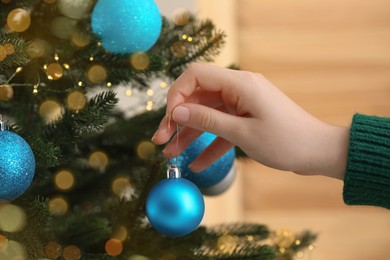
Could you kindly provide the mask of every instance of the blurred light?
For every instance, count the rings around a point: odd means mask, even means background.
[[[55,197],[49,200],[49,210],[53,215],[57,216],[61,216],[66,214],[68,210],[69,206],[67,201],[63,198],[59,196],[57,197]]]
[[[90,43],[91,39],[91,37],[83,32],[79,31],[74,31],[76,32],[73,32],[71,37],[72,43],[76,46],[81,48],[86,46]]]
[[[118,197],[123,198],[129,201],[134,192],[134,188],[132,186],[130,181],[128,177],[119,177],[115,179],[112,184],[112,189],[113,193],[117,195]]]
[[[75,180],[74,176],[71,171],[65,170],[60,170],[55,174],[54,179],[55,184],[60,190],[64,190],[65,191],[70,189],[74,186],[75,182]]]
[[[70,67],[70,65],[66,63],[63,64],[63,65],[65,69],[69,69]]]
[[[142,52],[137,52],[133,54],[132,54],[130,58],[130,63],[134,69],[139,70],[141,71],[146,69],[149,67],[150,61],[149,57],[146,53]]]
[[[108,156],[105,152],[101,151],[96,151],[92,153],[91,153],[89,157],[88,162],[89,166],[95,169],[102,170],[104,170],[107,166],[109,161]]]
[[[111,256],[116,256],[120,255],[123,249],[123,247],[122,242],[116,239],[111,239],[106,242],[105,247],[106,253]]]
[[[185,34],[183,34],[182,37],[183,40],[186,40],[188,36]]]
[[[79,81],[78,84],[78,86],[81,86],[79,87],[83,86],[83,82],[81,81]]]
[[[9,101],[14,96],[14,92],[13,87],[7,84],[4,84],[0,85],[0,101]]]
[[[3,251],[5,251],[7,247],[8,243],[8,241],[6,237],[0,234],[0,254]]]
[[[140,255],[133,255],[129,257],[128,256],[127,260],[151,260],[150,258]]]
[[[61,118],[63,113],[63,109],[59,103],[53,100],[46,100],[48,101],[44,101],[39,107],[39,114],[45,122],[46,123],[50,123]]]
[[[18,207],[18,206],[7,203],[5,204],[0,205],[0,230],[7,232],[17,232],[23,229],[26,223],[27,218],[25,213],[22,208]]]
[[[81,251],[78,247],[74,245],[70,245],[70,246],[65,247],[63,251],[63,256],[65,260],[79,260],[81,257]]]
[[[122,242],[124,242],[128,237],[128,233],[127,229],[123,226],[118,226],[120,227],[116,228],[115,232],[113,233],[112,238],[116,239]]]
[[[2,253],[0,256],[0,259],[14,260],[27,260],[27,253],[25,247],[20,243],[16,241],[10,240],[9,240],[6,248]],[[2,259],[2,255],[4,255],[7,257],[3,258]]]
[[[160,83],[160,87],[162,88],[166,88],[168,86],[167,82],[164,82],[164,81]]]
[[[152,89],[148,89],[146,93],[148,97],[149,96],[150,97],[154,95],[154,91]]]
[[[101,65],[95,64],[90,67],[87,72],[88,79],[93,83],[98,84],[104,82],[107,78],[107,70]]]
[[[106,86],[108,87],[112,87],[112,83],[111,82],[107,82]]]
[[[54,58],[57,62],[59,59],[59,58],[58,54],[56,54],[55,53]]]
[[[56,80],[60,79],[63,75],[63,69],[61,65],[57,63],[50,63],[46,68],[46,72],[48,76],[48,78],[52,80]]]
[[[154,154],[156,150],[155,144],[149,141],[142,141],[137,147],[137,155],[142,159],[146,160],[151,158]]]
[[[188,37],[188,42],[192,42],[193,40],[193,38],[192,37]]]
[[[46,256],[47,257],[51,259],[55,259],[59,258],[62,254],[62,246],[59,244],[55,242],[49,242],[45,248],[44,247],[44,251]]]
[[[17,8],[15,9],[14,9],[10,12],[9,13],[7,17],[7,24],[10,29],[15,32],[21,32],[26,31],[29,27],[31,23],[31,18],[29,12],[21,8]]]
[[[74,111],[79,111],[83,109],[85,107],[87,100],[85,96],[82,92],[78,91],[74,91],[70,93],[67,98],[67,105],[69,108],[70,109]]]
[[[129,97],[132,96],[133,92],[131,89],[127,89],[125,92],[125,95]]]

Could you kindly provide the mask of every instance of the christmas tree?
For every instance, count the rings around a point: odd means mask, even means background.
[[[171,237],[157,231],[145,215],[148,196],[158,182],[166,178],[167,161],[161,156],[161,149],[149,141],[164,113],[164,95],[170,83],[178,77],[192,61],[210,62],[224,44],[224,33],[216,29],[211,20],[200,21],[188,12],[182,12],[170,20],[160,16],[153,0],[136,1],[132,0],[87,0],[83,1],[65,0],[1,0],[0,7],[0,142],[0,259],[133,259],[292,259],[311,247],[316,236],[307,230],[298,235],[285,231],[272,231],[262,224],[243,223],[227,224],[211,227],[199,227],[188,234]],[[128,96],[137,95],[141,97],[131,113],[118,109],[116,92],[121,89]],[[163,222],[170,224],[171,219],[161,217]]]

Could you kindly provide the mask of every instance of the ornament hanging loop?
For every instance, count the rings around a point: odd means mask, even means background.
[[[2,116],[0,113],[0,131],[5,131],[9,130],[9,128],[7,124],[7,123],[2,120]]]
[[[181,178],[181,173],[179,169],[176,164],[170,163],[168,166],[167,174],[167,178],[170,179]]]

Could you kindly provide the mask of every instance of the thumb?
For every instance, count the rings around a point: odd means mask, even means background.
[[[186,103],[178,106],[173,110],[172,115],[172,119],[176,122],[183,125],[200,131],[213,133],[227,140],[232,141],[235,139],[236,134],[238,122],[241,118],[218,110],[216,109],[201,105],[200,104]]]

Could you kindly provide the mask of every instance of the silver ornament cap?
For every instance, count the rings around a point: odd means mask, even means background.
[[[168,179],[181,178],[181,174],[180,170],[177,166],[176,164],[171,163],[168,165],[167,176]]]
[[[8,124],[2,120],[2,116],[0,113],[0,131],[4,131],[9,130]]]

